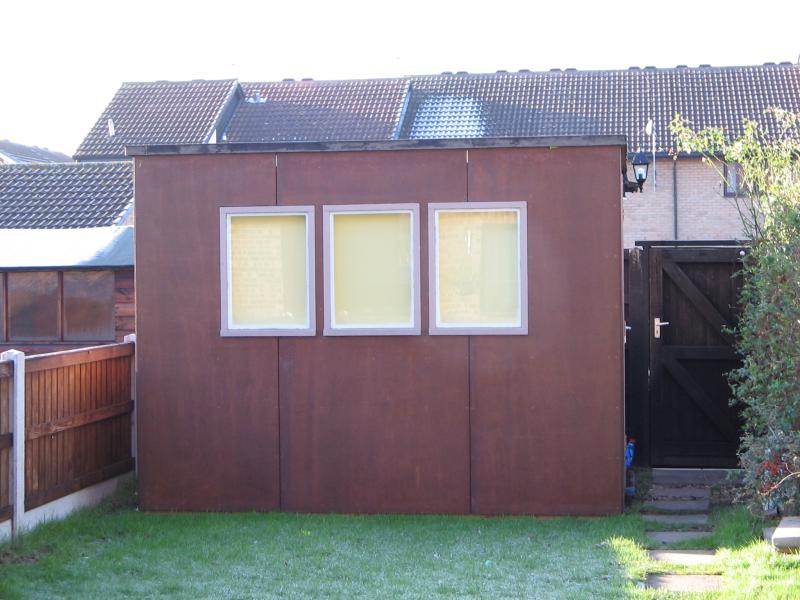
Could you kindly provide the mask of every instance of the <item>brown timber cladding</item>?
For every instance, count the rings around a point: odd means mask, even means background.
[[[145,510],[258,510],[445,513],[606,514],[622,510],[623,399],[621,189],[621,147],[593,147],[469,149],[425,149],[398,151],[318,152],[136,157],[137,371],[140,505]],[[528,208],[528,336],[429,336],[427,202],[526,201]],[[422,336],[323,337],[322,205],[419,202],[420,206]],[[314,205],[316,209],[316,337],[220,337],[219,210],[221,206]]]
[[[134,269],[120,269],[115,271],[114,308],[114,318],[115,338],[117,342],[122,342],[125,336],[131,334],[135,333],[135,306],[134,273]]]
[[[132,342],[36,356],[26,359],[25,381],[26,385],[25,414],[26,439],[25,458],[25,505],[28,510],[133,469],[134,463],[131,453],[131,415],[133,408],[131,389],[131,371],[134,349]]]
[[[3,360],[0,364],[0,522],[7,520],[11,517],[12,511],[10,504],[10,456],[12,441],[12,435],[10,431],[10,390],[12,370],[12,363]]]

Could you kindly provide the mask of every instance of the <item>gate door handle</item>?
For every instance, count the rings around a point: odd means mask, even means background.
[[[667,326],[671,323],[665,321],[661,321],[659,316],[654,319],[654,325],[653,334],[655,339],[660,339],[661,335],[661,327]]]

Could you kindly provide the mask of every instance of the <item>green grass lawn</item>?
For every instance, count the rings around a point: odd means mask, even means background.
[[[146,514],[132,509],[130,491],[103,506],[39,528],[15,544],[0,546],[0,598],[348,598],[492,598],[610,598],[667,598],[639,586],[646,572],[664,572],[663,564],[649,561],[646,552],[645,524],[636,513],[604,518],[565,518],[555,519],[419,516],[364,516],[276,514]],[[726,578],[727,591],[713,598],[800,598],[800,557],[774,554],[759,540],[760,524],[740,508],[716,513],[714,533],[705,545],[721,548],[719,567],[694,569],[690,572],[722,572]]]

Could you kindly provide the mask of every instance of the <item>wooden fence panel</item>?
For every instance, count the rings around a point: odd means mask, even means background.
[[[31,357],[26,362],[26,435],[25,506],[28,510],[133,469],[134,463],[131,450],[131,416],[133,409],[131,389],[131,370],[134,350],[131,342]]]
[[[2,361],[0,365],[0,522],[7,520],[11,517],[12,511],[10,493],[10,457],[12,441],[10,418],[11,414],[10,407],[11,396],[10,391],[12,370],[10,362]]]

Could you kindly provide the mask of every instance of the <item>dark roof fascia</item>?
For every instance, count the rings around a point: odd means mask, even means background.
[[[130,157],[125,154],[113,154],[111,155],[99,155],[83,156],[76,158],[74,162],[67,164],[94,163],[107,163],[126,162]]]
[[[719,152],[708,154],[697,152],[679,152],[675,153],[663,152],[656,152],[656,158],[659,159],[669,158],[674,159],[676,158],[681,159],[689,158],[696,159],[700,159],[706,157],[710,157],[721,160],[724,160],[724,153]],[[629,156],[631,156],[636,153],[629,153]],[[651,155],[651,152],[646,154]]]
[[[695,158],[702,158],[709,157],[723,161],[725,160],[725,154],[722,152],[715,152],[707,154],[696,152],[688,153],[680,155],[683,156]]]
[[[660,240],[634,241],[634,247],[648,248],[657,247],[687,247],[698,246],[715,247],[744,246],[750,244],[749,240],[744,239],[742,240]]]
[[[689,158],[701,158],[708,155],[696,152],[678,152],[658,151],[654,154],[656,159],[674,159],[677,157],[678,159]],[[724,156],[720,153],[715,153],[711,155],[716,158],[722,159]],[[627,154],[628,158],[631,158],[638,153],[629,151]],[[653,156],[652,152],[644,152],[647,156],[652,157]]]
[[[160,144],[154,145],[134,145],[126,146],[126,156],[171,155],[199,155],[255,153],[336,152],[357,152],[362,151],[442,149],[522,148],[545,148],[615,146],[627,148],[626,136],[616,135],[598,136],[517,137],[493,138],[401,140],[359,141],[268,143],[228,143],[208,145],[189,144],[185,145]]]

